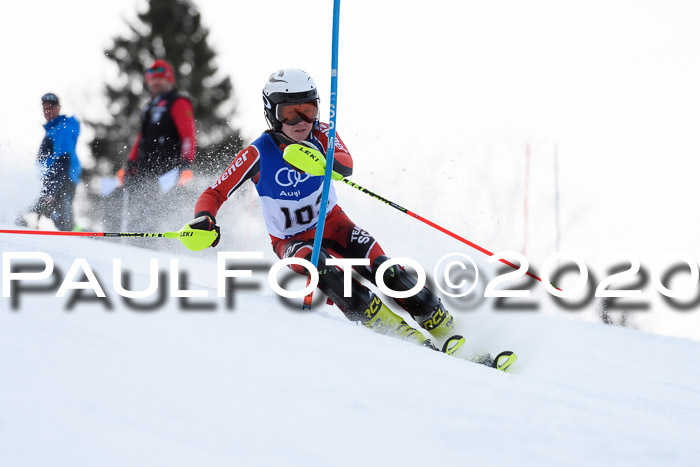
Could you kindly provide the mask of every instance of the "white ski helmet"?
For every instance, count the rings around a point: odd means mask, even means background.
[[[285,103],[300,103],[314,101],[318,102],[319,100],[316,83],[306,72],[298,69],[285,69],[277,71],[270,75],[263,89],[263,99],[265,107],[265,115],[268,123],[274,131],[281,131],[282,124],[277,117],[277,105]]]

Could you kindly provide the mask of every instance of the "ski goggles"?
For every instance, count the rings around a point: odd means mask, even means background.
[[[159,66],[147,69],[145,75],[145,79],[148,81],[154,78],[163,78],[172,83],[174,82],[172,71],[169,67],[163,66]]]
[[[165,74],[166,70],[166,68],[162,66],[161,66],[154,68],[150,68],[146,70],[146,74],[150,75],[155,74]]]
[[[319,113],[318,106],[318,102],[316,100],[307,102],[299,103],[278,104],[276,110],[276,117],[281,123],[289,125],[295,125],[302,121],[302,120],[308,123],[313,123],[318,117]]]

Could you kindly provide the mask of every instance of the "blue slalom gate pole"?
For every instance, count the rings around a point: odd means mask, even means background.
[[[331,177],[333,168],[336,128],[337,104],[338,48],[340,0],[334,0],[333,15],[332,46],[331,81],[330,112],[328,146],[326,157],[326,164],[320,208],[319,217],[315,234],[311,261],[315,268],[318,266],[318,262],[323,235],[330,187],[332,182]],[[310,309],[313,296],[313,292],[305,297],[304,302],[303,309]]]

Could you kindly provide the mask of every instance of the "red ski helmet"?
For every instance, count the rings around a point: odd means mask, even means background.
[[[145,73],[145,77],[146,81],[152,78],[164,78],[172,84],[175,80],[172,66],[166,61],[162,59],[159,59],[154,61],[152,65],[147,69]]]

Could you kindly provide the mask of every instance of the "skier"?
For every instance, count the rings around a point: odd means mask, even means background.
[[[195,206],[195,219],[189,224],[192,228],[220,232],[215,216],[223,203],[248,180],[252,180],[258,192],[266,225],[272,241],[272,248],[279,258],[295,257],[310,260],[320,208],[323,177],[301,173],[283,159],[283,152],[288,145],[301,143],[325,154],[328,142],[329,125],[319,122],[319,98],[315,82],[306,72],[296,69],[284,69],[271,74],[263,90],[264,111],[269,128],[256,140],[238,153],[231,164],[215,183],[201,194]],[[442,344],[444,352],[452,353],[464,343],[462,336],[453,336],[454,320],[439,298],[426,287],[412,297],[394,300],[422,327],[428,331],[436,342],[426,337],[389,309],[376,294],[356,280],[352,281],[351,297],[343,297],[344,273],[338,267],[325,265],[328,257],[369,258],[369,267],[355,267],[356,272],[374,284],[377,268],[388,259],[380,245],[369,233],[351,221],[338,204],[335,190],[331,184],[321,252],[318,263],[319,281],[318,286],[343,312],[351,320],[360,322],[366,327],[432,348]],[[417,281],[400,266],[391,266],[383,275],[384,282],[391,290],[404,291],[411,289]],[[341,138],[336,133],[333,170],[346,177],[351,175],[353,164],[351,156]],[[292,265],[294,272],[307,274],[302,266]],[[211,247],[220,242],[218,235]]]

